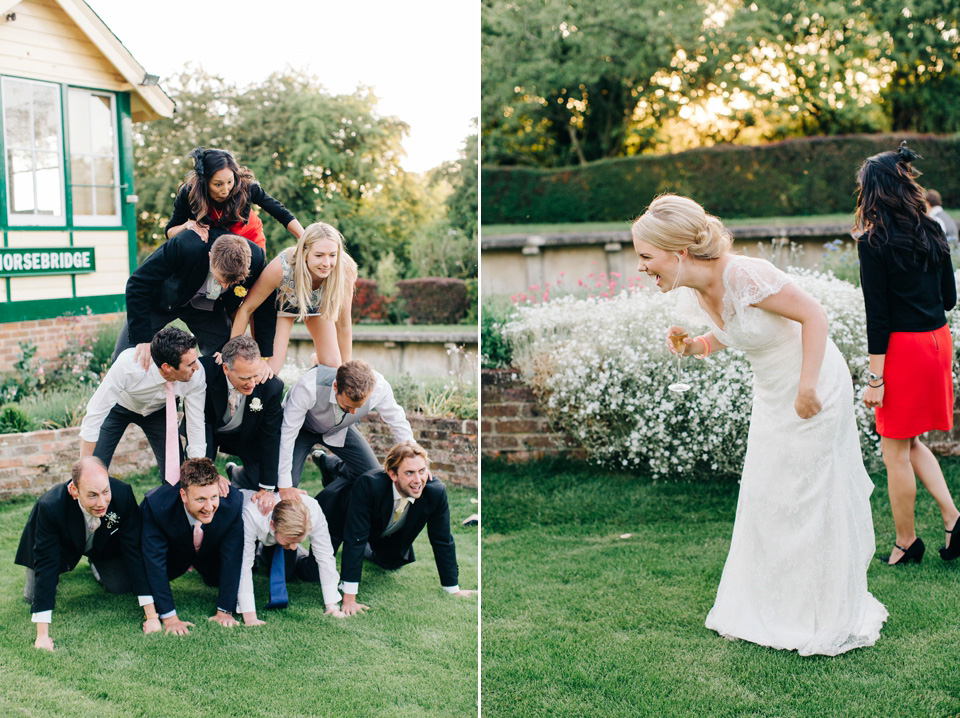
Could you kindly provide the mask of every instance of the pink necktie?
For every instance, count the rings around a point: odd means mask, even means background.
[[[195,550],[198,554],[202,541],[203,537],[203,532],[202,525],[198,520],[194,526],[193,537],[193,541]]]
[[[165,462],[165,479],[170,485],[175,485],[180,481],[179,438],[177,428],[177,414],[173,383],[168,381],[165,385],[166,389],[166,439]]]

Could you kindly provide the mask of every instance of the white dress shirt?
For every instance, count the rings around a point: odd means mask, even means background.
[[[135,348],[129,348],[120,354],[89,401],[79,434],[81,439],[94,443],[98,440],[103,421],[115,405],[119,405],[135,413],[146,416],[166,406],[166,381],[153,361],[146,372],[134,358]],[[175,396],[182,397],[186,419],[187,441],[186,453],[189,459],[205,457],[204,407],[206,388],[204,369],[200,364],[188,382],[173,381]]]
[[[318,388],[315,374],[307,373],[289,390],[283,401],[284,413],[281,434],[280,455],[277,488],[288,488],[292,486],[292,460],[295,441],[304,423],[306,415],[316,405]],[[391,386],[379,372],[374,372],[376,381],[374,388],[364,405],[378,412],[381,418],[390,428],[396,443],[414,440],[413,433],[404,411],[395,400]],[[344,445],[348,427],[336,427],[321,437],[326,444],[335,447]],[[332,387],[319,387],[330,392],[330,402],[336,406],[336,390]]]
[[[39,623],[52,623],[52,609],[33,613],[32,612],[31,617],[32,622]],[[87,512],[82,505],[77,502],[83,516],[85,526],[87,529],[88,536],[92,535],[89,529],[91,523],[94,519],[98,518]],[[138,596],[138,602],[141,607],[154,601],[152,595]]]
[[[238,595],[237,612],[242,613],[256,610],[252,572],[257,541],[266,546],[276,545],[275,536],[270,527],[272,513],[265,516],[251,498],[256,492],[242,488],[243,500],[242,516],[244,528],[244,546]],[[337,587],[339,579],[327,522],[317,501],[310,496],[301,496],[300,499],[309,511],[312,527],[308,535],[310,540],[310,550],[318,566],[322,593],[325,605],[338,603],[341,597]]]

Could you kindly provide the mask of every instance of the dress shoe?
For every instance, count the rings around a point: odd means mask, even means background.
[[[947,561],[952,561],[960,556],[960,532],[957,531],[960,526],[960,518],[958,518],[951,529],[945,532],[951,534],[950,545],[939,549],[939,553],[942,560]]]
[[[316,449],[312,451],[311,456],[313,463],[317,466],[321,473],[321,478],[322,486],[325,488],[337,478],[335,472],[331,466],[332,458],[322,449]]]
[[[896,544],[894,546],[904,552],[898,561],[893,564],[889,564],[889,555],[883,556],[879,556],[878,560],[888,565],[895,566],[901,566],[913,562],[919,564],[921,563],[925,550],[925,546],[921,538],[917,537],[913,543],[907,548],[902,547]]]
[[[225,465],[225,469],[228,480],[233,485],[233,473],[237,466],[236,462],[227,462]]]

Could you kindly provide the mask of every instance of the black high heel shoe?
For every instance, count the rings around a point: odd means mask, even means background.
[[[925,546],[921,538],[917,537],[913,543],[908,548],[904,548],[896,544],[894,546],[904,552],[898,561],[893,564],[888,564],[890,555],[882,556],[878,556],[878,560],[888,565],[895,566],[901,566],[913,562],[919,564],[921,563],[925,550]]]
[[[946,561],[950,561],[960,557],[960,536],[956,533],[960,524],[960,517],[955,522],[953,528],[945,532],[951,535],[950,545],[939,549],[939,553],[942,560]]]

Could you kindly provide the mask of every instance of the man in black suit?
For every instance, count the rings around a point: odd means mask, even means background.
[[[200,361],[207,377],[205,413],[207,457],[215,460],[218,450],[240,457],[244,465],[238,466],[231,462],[226,465],[228,477],[236,488],[255,490],[254,499],[266,513],[273,508],[279,458],[280,431],[283,418],[282,406],[283,382],[275,376],[262,384],[257,383],[262,361],[256,342],[247,336],[241,335],[228,341],[223,348],[220,366],[212,356],[201,357]]]
[[[136,593],[145,613],[143,632],[152,633],[161,629],[143,566],[140,542],[140,513],[131,486],[109,477],[103,462],[93,456],[79,459],[72,467],[71,480],[55,486],[42,495],[32,509],[15,557],[15,563],[27,568],[24,598],[32,607],[32,619],[37,625],[36,647],[53,651],[54,647],[49,631],[60,573],[74,569],[83,554],[88,557],[94,577],[110,593]]]
[[[159,330],[175,319],[182,319],[197,338],[201,355],[210,355],[220,350],[229,338],[232,326],[231,318],[266,265],[264,251],[251,241],[212,228],[207,242],[191,230],[184,231],[164,243],[143,262],[128,279],[126,287],[127,320],[119,335],[113,355],[113,360],[126,348],[136,346],[136,356],[146,370],[149,362],[149,341]],[[272,356],[276,319],[276,303],[268,298],[252,313],[255,336],[263,356]]]
[[[460,596],[474,596],[475,591],[461,590],[458,585],[458,570],[454,541],[450,529],[450,514],[444,485],[430,475],[426,451],[412,440],[392,446],[384,462],[384,470],[370,471],[353,480],[347,475],[337,479],[315,496],[327,520],[334,552],[342,541],[341,572],[343,599],[341,610],[349,616],[368,607],[355,601],[364,557],[387,570],[394,570],[415,560],[412,544],[425,526],[433,549],[442,587],[448,593]]]
[[[219,476],[212,461],[205,457],[186,460],[182,465],[179,486],[166,483],[147,492],[141,505],[143,558],[148,582],[156,602],[157,611],[167,633],[186,635],[193,624],[178,619],[169,582],[185,573],[192,564],[208,586],[219,586],[216,614],[209,619],[225,626],[239,625],[233,616],[237,601],[243,546],[242,497],[239,491],[231,487],[227,495],[221,498],[218,489]]]

